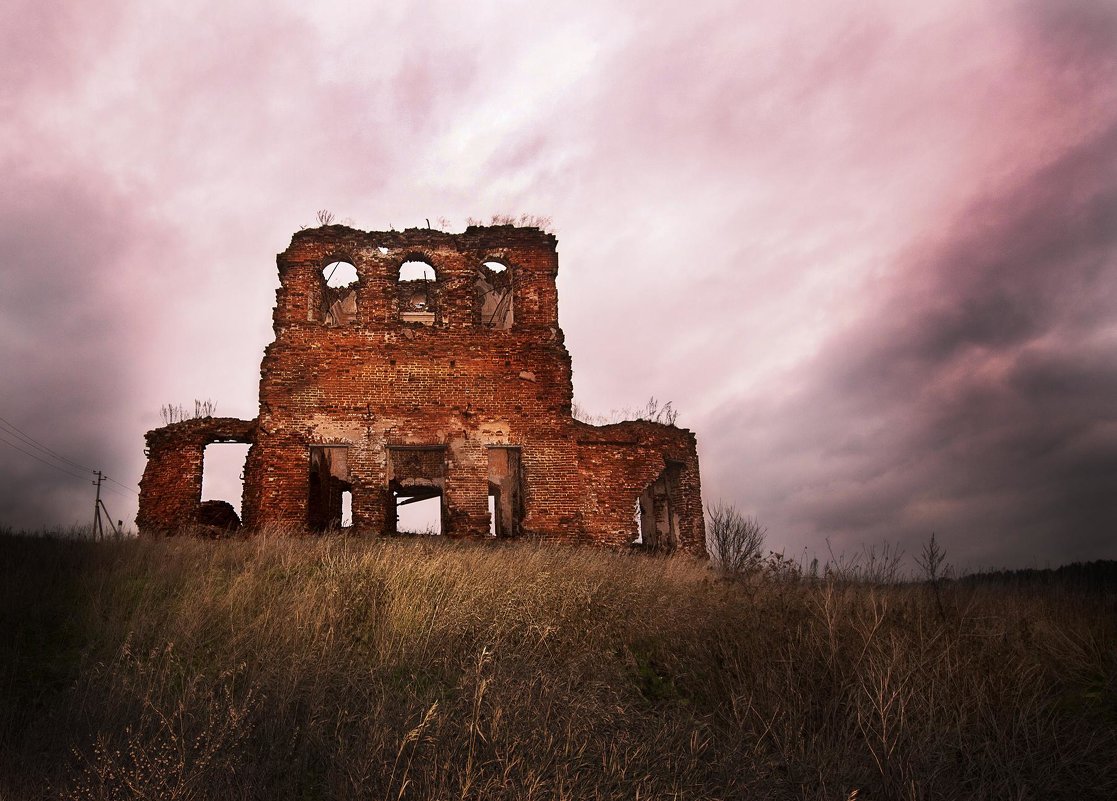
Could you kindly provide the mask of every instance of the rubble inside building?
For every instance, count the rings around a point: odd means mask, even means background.
[[[652,551],[706,554],[696,437],[688,430],[642,419],[595,427],[572,417],[572,365],[558,321],[556,237],[534,227],[473,226],[458,235],[424,228],[371,233],[333,225],[297,232],[277,260],[280,284],[273,316],[275,340],[266,348],[261,368],[259,416],[253,420],[207,417],[174,423],[146,433],[148,462],[141,484],[137,527],[147,535],[172,534],[199,524],[233,529],[235,512],[201,498],[204,449],[214,442],[248,443],[240,526],[249,533],[274,524],[321,532],[344,528],[359,536],[398,534],[400,511],[417,502],[437,505],[437,533],[450,537],[531,538],[619,547],[636,543]]]

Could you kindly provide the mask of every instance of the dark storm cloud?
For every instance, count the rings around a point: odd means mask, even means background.
[[[0,415],[29,436],[77,464],[114,473],[124,458],[117,430],[117,409],[131,389],[129,366],[132,341],[129,323],[141,322],[121,289],[129,280],[125,257],[139,231],[124,201],[104,185],[103,176],[68,171],[63,179],[8,163],[0,205],[0,359],[4,373],[0,386]],[[61,463],[7,431],[1,436],[33,456],[0,442],[0,522],[19,527],[73,521],[73,515],[59,512],[92,506],[93,492],[86,473],[73,464]],[[122,517],[135,496],[123,495],[114,503],[115,486],[105,500]],[[33,457],[39,456],[76,477],[44,464]]]
[[[886,341],[874,343],[871,352],[851,351],[840,377],[855,383],[889,378],[894,371],[921,375],[929,368],[939,369],[980,348],[996,353],[1025,344],[1046,333],[1085,334],[1113,319],[1113,250],[1117,227],[1117,131],[1115,127],[1000,195],[969,208],[943,236],[949,241],[916,246],[903,267],[904,282],[884,303],[895,312],[895,328]],[[926,257],[917,252],[924,246],[931,250]]]
[[[1063,61],[1074,61],[1089,64],[1105,61],[1112,63],[1117,57],[1117,7],[1105,0],[1029,0],[1020,5],[1022,23],[1031,28],[1037,44],[1058,53]]]
[[[826,535],[845,548],[882,539],[900,540],[912,550],[934,530],[953,546],[957,560],[970,565],[1001,559],[1016,564],[1114,556],[1117,525],[1117,129],[1113,127],[1050,164],[966,209],[945,231],[912,248],[863,321],[829,343],[811,364],[798,370],[802,382],[786,403],[757,405],[746,424],[783,433],[772,436],[744,434],[781,474],[765,501],[787,514],[787,524],[818,540]],[[780,419],[799,419],[800,426],[789,430]],[[808,463],[789,454],[810,454]]]

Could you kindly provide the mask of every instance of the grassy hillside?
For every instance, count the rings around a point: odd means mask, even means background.
[[[764,571],[733,582],[692,561],[520,544],[505,547],[413,539],[384,541],[271,537],[218,543],[186,540],[91,543],[2,536],[0,559],[0,798],[300,799],[891,798],[904,799],[1117,797],[1117,604],[1112,593],[1024,593],[1006,587],[951,586],[941,612],[926,587],[810,581]]]

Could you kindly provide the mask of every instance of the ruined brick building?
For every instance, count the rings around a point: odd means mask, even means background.
[[[460,235],[425,229],[368,233],[334,225],[298,232],[277,259],[280,285],[273,317],[275,337],[262,360],[258,418],[251,420],[206,417],[172,424],[146,434],[148,461],[141,484],[138,526],[145,533],[171,533],[199,520],[204,447],[217,442],[250,443],[244,471],[243,524],[249,531],[274,522],[324,531],[341,525],[343,503],[350,507],[356,534],[395,534],[399,505],[438,497],[442,535],[537,538],[624,547],[640,537],[646,548],[706,553],[695,436],[687,430],[643,420],[596,427],[572,418],[572,366],[558,322],[556,238],[534,227],[470,227]],[[337,270],[351,270],[352,283],[337,280]]]

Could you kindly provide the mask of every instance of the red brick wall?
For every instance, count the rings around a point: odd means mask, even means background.
[[[146,438],[148,460],[140,485],[139,509],[136,521],[141,532],[172,534],[197,522],[197,511],[201,498],[204,452],[206,445],[217,442],[251,442],[255,433],[255,421],[208,417],[179,422],[148,432]]]
[[[269,523],[306,524],[310,444],[348,445],[355,528],[360,532],[381,533],[392,502],[388,487],[388,445],[445,445],[445,534],[483,537],[488,531],[488,445],[514,445],[521,450],[525,534],[556,540],[623,546],[635,538],[634,503],[644,488],[662,473],[669,459],[684,465],[673,498],[679,521],[679,548],[704,554],[704,527],[694,435],[682,429],[642,421],[598,428],[571,419],[571,361],[558,325],[556,279],[558,268],[555,237],[533,228],[471,227],[463,235],[416,229],[399,232],[360,232],[338,225],[298,232],[278,259],[280,281],[274,314],[275,341],[266,349],[261,369],[260,414],[246,466],[243,518],[250,529]],[[144,481],[149,483],[138,520],[142,529],[167,516],[148,512],[156,507],[187,515],[195,472],[200,492],[200,454],[196,465],[188,449],[154,449]],[[506,265],[512,274],[514,323],[508,331],[483,327],[474,283],[481,263],[496,260]],[[324,322],[325,282],[321,269],[340,258],[358,270],[356,318],[349,324],[328,327]],[[399,321],[401,301],[409,295],[398,282],[399,265],[408,260],[424,260],[434,267],[438,279],[426,288],[436,314],[434,326]],[[168,477],[183,470],[189,494]]]

